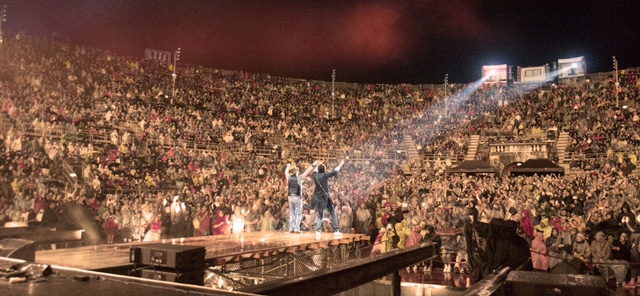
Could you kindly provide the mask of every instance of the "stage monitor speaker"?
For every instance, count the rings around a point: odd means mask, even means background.
[[[542,272],[520,271],[512,271],[508,275],[504,285],[505,295],[532,296],[561,295],[608,295],[608,291],[604,279],[598,276],[571,274],[553,274]]]
[[[148,265],[165,268],[171,268],[179,270],[186,270],[203,269],[205,266],[205,259],[206,249],[201,246],[175,245],[168,244],[153,244],[149,245],[144,245],[131,249],[130,258],[130,262],[143,265]]]
[[[144,269],[142,272],[142,278],[152,279],[157,280],[171,282],[181,283],[195,285],[204,285],[204,269],[191,270],[178,272],[162,270]]]
[[[24,260],[30,262],[35,262],[35,254],[36,246],[34,241],[22,239],[12,238],[8,238],[0,240],[0,257],[5,257]]]

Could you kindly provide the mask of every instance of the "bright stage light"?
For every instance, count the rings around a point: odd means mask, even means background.
[[[241,233],[244,231],[245,221],[242,219],[235,219],[232,223],[232,231],[234,234]]]

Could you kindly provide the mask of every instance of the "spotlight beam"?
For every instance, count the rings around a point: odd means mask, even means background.
[[[425,124],[434,125],[436,132],[432,134],[436,137],[446,131],[456,127],[457,123],[447,119],[443,120],[434,116],[436,114],[440,114],[440,111],[445,109],[446,104],[453,108],[451,115],[461,108],[457,106],[470,99],[471,95],[483,85],[483,84],[491,75],[482,78],[468,85],[457,93],[453,93],[449,96],[442,99],[431,108],[423,111],[421,118],[428,117],[427,121],[432,121],[429,123],[425,122],[419,124]],[[415,129],[414,118],[402,120],[393,128],[384,133],[384,134],[369,140],[349,150],[349,154],[356,150],[362,150],[368,143],[375,142],[384,137],[388,138],[395,132],[404,130]],[[369,179],[365,184],[375,184],[377,180],[382,182],[392,176],[381,174],[380,172],[370,173],[365,173]],[[373,190],[378,189],[374,186],[368,186],[366,192],[362,193],[366,195]]]
[[[454,114],[460,110],[466,101],[470,100],[475,92],[492,76],[495,75],[495,71],[490,71],[488,75],[468,85],[464,88],[454,93],[450,93],[432,107],[423,111],[420,117],[416,118],[405,119],[401,121],[393,128],[384,133],[384,134],[369,140],[349,150],[349,154],[356,150],[360,150],[369,143],[375,142],[384,137],[388,138],[395,132],[406,130],[412,130],[421,129],[419,125],[428,125],[436,131],[431,134],[434,139],[448,131],[457,128],[459,123],[449,118],[443,118],[435,116],[443,110],[449,111],[449,114]],[[376,181],[382,183],[391,176],[382,174],[380,172],[370,173],[365,173],[369,180],[364,184],[376,184]],[[545,83],[537,83],[535,84],[528,84],[523,89],[525,94],[531,93],[543,85]],[[483,112],[477,112],[475,116],[469,119],[472,121],[481,117],[487,112],[492,112],[496,106],[492,106],[491,109],[483,109]],[[548,81],[554,79],[560,75],[561,70],[555,70],[549,74]],[[378,187],[376,186],[368,186],[363,195],[367,195]],[[424,122],[418,118],[425,118]],[[453,111],[448,109],[453,107]],[[509,100],[509,97],[504,98]]]

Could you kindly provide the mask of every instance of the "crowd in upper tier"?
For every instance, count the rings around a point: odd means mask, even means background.
[[[237,71],[217,71],[201,68],[178,68],[173,96],[171,67],[155,61],[124,57],[99,49],[69,46],[19,34],[5,39],[0,48],[0,88],[2,139],[4,145],[0,146],[0,218],[2,222],[38,221],[44,225],[80,225],[97,229],[95,243],[145,239],[151,232],[163,237],[179,237],[230,233],[234,228],[246,231],[287,230],[289,218],[284,167],[293,160],[302,169],[315,160],[324,160],[330,169],[342,159],[349,159],[331,189],[336,203],[342,232],[356,231],[376,237],[386,224],[393,224],[396,231],[385,231],[378,241],[392,241],[388,235],[400,237],[392,247],[404,247],[416,229],[421,239],[433,238],[435,229],[459,226],[460,218],[469,214],[479,221],[499,218],[530,222],[543,230],[550,251],[549,237],[566,237],[578,241],[569,234],[574,228],[590,242],[600,230],[616,244],[622,232],[635,233],[635,215],[626,223],[618,213],[622,207],[632,214],[638,211],[638,179],[633,176],[640,144],[638,108],[639,87],[629,83],[616,90],[610,80],[558,85],[543,88],[523,87],[454,85],[446,90],[406,85],[343,85],[337,88],[333,104],[330,85],[322,82],[292,80]],[[525,142],[545,138],[548,133],[568,132],[571,138],[567,153],[576,172],[561,176],[481,177],[446,174],[446,168],[459,161],[468,151],[470,135],[480,135],[492,141]],[[310,205],[311,179],[305,182],[303,229],[313,229],[316,215]],[[535,233],[525,226],[520,235],[533,241]],[[420,153],[419,159],[409,159],[406,152],[415,149]],[[399,168],[410,161],[413,175]],[[486,159],[487,154],[481,150],[476,158]],[[77,208],[84,214],[71,217]]]

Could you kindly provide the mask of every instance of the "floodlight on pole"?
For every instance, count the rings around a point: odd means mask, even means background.
[[[177,61],[179,60],[180,52],[180,48],[178,48],[174,53],[173,73],[172,74],[172,97],[171,102],[172,104],[175,96],[175,90],[176,76]]]
[[[444,96],[445,118],[449,117],[448,116],[447,92],[448,76],[448,72],[446,75],[445,73],[444,84]]]
[[[336,71],[334,68],[332,71],[332,82],[331,86],[332,106],[332,119],[335,118],[335,85]]]
[[[3,34],[2,27],[2,23],[6,21],[6,17],[7,7],[6,5],[3,5],[2,9],[0,12],[0,44],[2,44],[3,40]]]
[[[613,66],[615,73],[614,72],[615,86],[615,90],[616,104],[616,108],[620,107],[619,106],[618,91],[619,84],[618,75],[618,62],[615,56],[613,56]]]

